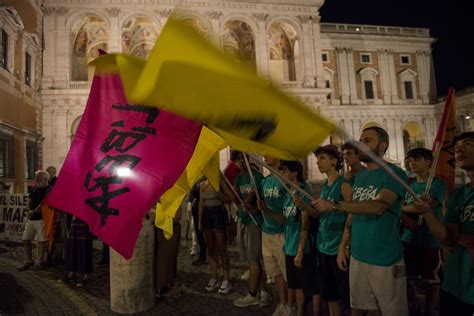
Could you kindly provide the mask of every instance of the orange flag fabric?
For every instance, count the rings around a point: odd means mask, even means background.
[[[447,187],[447,193],[450,193],[454,189],[455,171],[454,141],[456,129],[455,119],[456,115],[455,96],[454,89],[450,87],[438,129],[435,140],[434,141],[432,150],[435,156],[439,150],[439,157],[436,165],[435,176],[445,180]]]
[[[48,248],[49,252],[51,252],[54,244],[55,224],[57,216],[56,211],[44,202],[41,207],[41,208],[45,230],[46,237],[48,241]]]

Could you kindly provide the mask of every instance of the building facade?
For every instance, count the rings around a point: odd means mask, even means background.
[[[259,74],[301,100],[314,110],[332,119],[344,128],[347,134],[357,138],[364,127],[375,125],[384,127],[391,137],[387,160],[402,164],[406,152],[412,147],[431,146],[441,111],[436,95],[434,72],[431,51],[435,40],[431,37],[428,29],[381,26],[322,23],[319,11],[325,0],[292,0],[231,1],[124,0],[43,0],[44,40],[42,89],[43,113],[43,160],[45,164],[61,167],[85,107],[93,73],[86,63],[98,55],[98,48],[110,52],[122,52],[145,58],[149,56],[154,44],[173,9],[179,3],[184,10],[179,17],[195,27],[219,47],[254,65]],[[308,175],[310,180],[322,179],[311,155],[308,159]],[[339,145],[342,141],[342,135],[333,135],[328,141]]]
[[[41,156],[42,140],[41,131],[42,125],[41,116],[42,112],[40,88],[42,67],[42,19],[41,2],[30,0],[0,1],[0,180],[6,183],[10,188],[10,192],[23,193],[31,186],[35,171],[40,167],[39,157]]]

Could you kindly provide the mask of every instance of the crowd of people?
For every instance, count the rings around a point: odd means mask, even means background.
[[[318,169],[327,177],[319,193],[315,194],[303,176],[303,165],[298,161],[286,161],[264,156],[267,169],[280,171],[278,175],[272,172],[264,178],[260,168],[250,165],[245,153],[234,151],[222,178],[220,191],[215,191],[206,179],[199,181],[191,191],[189,202],[194,221],[196,245],[190,252],[199,255],[194,265],[206,264],[205,251],[207,250],[212,276],[204,289],[209,292],[217,291],[224,295],[232,291],[227,250],[234,212],[237,220],[237,242],[241,259],[248,264],[248,292],[234,301],[235,307],[268,306],[271,298],[266,280],[274,280],[278,302],[273,315],[305,315],[309,307],[314,315],[320,315],[324,301],[331,316],[344,314],[361,315],[474,315],[474,189],[471,183],[474,179],[474,132],[466,132],[455,139],[455,154],[458,167],[466,172],[471,181],[448,194],[444,180],[435,177],[428,185],[430,167],[434,159],[432,151],[425,148],[414,148],[408,152],[405,162],[406,170],[386,161],[387,166],[418,195],[413,196],[373,158],[349,142],[341,146],[325,145],[315,149]],[[363,130],[359,140],[381,159],[389,147],[389,136],[383,128],[370,127]],[[222,261],[223,277],[219,277],[218,258]],[[424,298],[421,303],[417,293],[422,293]]]
[[[471,181],[448,194],[444,181],[435,177],[428,185],[429,171],[434,159],[432,151],[424,148],[414,148],[408,152],[405,162],[406,170],[386,161],[387,166],[419,196],[414,197],[372,157],[350,143],[341,146],[325,145],[314,150],[318,169],[327,177],[317,195],[304,177],[303,166],[300,161],[287,161],[264,155],[264,166],[273,171],[264,176],[261,167],[250,162],[246,153],[232,151],[229,163],[221,177],[219,191],[205,178],[201,178],[189,192],[187,210],[194,225],[192,255],[198,256],[192,265],[210,264],[210,279],[203,290],[227,295],[233,290],[228,245],[236,236],[240,259],[248,265],[248,271],[242,278],[248,280],[247,292],[233,302],[236,307],[268,306],[272,298],[268,284],[270,279],[275,285],[277,302],[273,315],[305,315],[309,308],[314,315],[320,315],[325,301],[330,315],[422,315],[474,315],[474,186],[474,131],[458,135],[455,141],[455,154],[458,167],[466,172]],[[18,270],[43,269],[47,260],[47,245],[40,207],[44,198],[54,184],[56,170],[49,167],[47,171],[38,171],[35,176],[36,187],[30,193],[29,215],[23,236],[26,261]],[[77,217],[65,218],[67,235],[64,251],[65,275],[59,282],[76,282],[76,286],[85,286],[92,271],[92,237],[86,224]],[[157,297],[163,297],[176,289],[178,251],[181,233],[179,210],[174,221],[174,235],[169,241],[157,227]],[[389,135],[381,127],[370,127],[363,130],[359,140],[381,159],[389,147]],[[38,256],[35,263],[32,259],[32,239],[38,240]],[[423,307],[416,294],[420,290],[424,293]]]

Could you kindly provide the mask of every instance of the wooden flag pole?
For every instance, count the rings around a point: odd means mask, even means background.
[[[244,158],[245,163],[249,173],[249,175],[253,184],[255,188],[255,192],[256,194],[257,200],[261,200],[260,195],[258,191],[258,187],[253,173],[250,166],[247,155],[244,153],[242,153]],[[261,211],[263,218],[264,222],[267,223],[266,218],[263,211]]]
[[[239,195],[236,191],[234,187],[230,182],[228,178],[221,172],[221,176],[223,177],[226,182],[230,187],[233,192],[237,197],[238,201],[239,199],[239,204],[240,204],[243,209],[244,207],[244,203],[240,196]],[[253,222],[258,226],[258,224],[256,220],[253,215],[249,212],[248,214],[249,214]]]
[[[314,200],[314,197],[291,181],[287,179],[278,171],[259,159],[256,155],[252,154],[248,154],[254,161],[268,169],[271,172],[275,175],[276,175],[277,179],[283,184],[285,188],[288,192],[292,193],[292,192],[288,186],[283,183],[285,183],[311,200]]]

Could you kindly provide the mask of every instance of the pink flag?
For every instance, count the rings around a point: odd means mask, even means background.
[[[185,169],[194,151],[201,129],[200,124],[154,107],[129,104],[125,97],[119,75],[95,75],[86,108],[75,137],[55,185],[46,202],[51,206],[72,213],[86,222],[92,232],[127,259],[131,257],[145,215],[163,193],[172,187]]]

